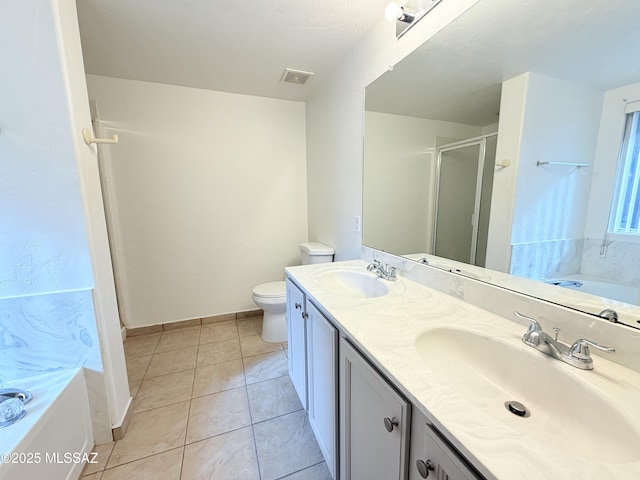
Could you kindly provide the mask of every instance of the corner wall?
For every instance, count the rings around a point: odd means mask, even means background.
[[[104,222],[99,189],[91,181],[91,174],[96,171],[95,152],[82,141],[81,128],[90,124],[75,4],[73,0],[27,0],[3,4],[0,19],[0,38],[8,47],[3,58],[4,73],[0,78],[0,102],[3,106],[0,145],[0,309],[0,375],[4,380],[69,368],[86,367],[95,443],[111,441],[111,427],[121,419],[130,398],[121,339],[111,342],[110,329],[119,332],[117,309],[108,309],[108,283],[111,274],[105,235],[100,237],[100,218]]]
[[[257,284],[284,279],[284,266],[300,264],[299,243],[307,241],[305,138],[305,107],[303,103],[89,75],[87,79],[91,99],[96,101],[101,130],[108,136],[118,133],[120,140],[100,160],[106,189],[110,231],[122,320],[127,328],[138,327],[253,309],[252,290]]]
[[[330,77],[317,87],[306,106],[307,139],[307,171],[309,230],[309,239],[333,246],[336,250],[335,260],[358,259],[362,240],[361,233],[354,231],[354,216],[362,215],[364,88],[387,69],[408,54],[474,4],[478,0],[461,0],[456,2],[442,2],[400,39],[396,40],[394,23],[385,21],[382,10],[380,14],[381,20],[343,60]],[[390,188],[402,188],[402,185],[390,185]]]

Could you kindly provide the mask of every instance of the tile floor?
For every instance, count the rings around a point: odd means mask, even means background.
[[[124,344],[131,392],[136,398],[134,412],[125,439],[96,447],[99,463],[86,465],[82,480],[150,479],[175,480],[221,479],[264,480],[330,480],[330,475],[309,425],[308,418],[299,401],[288,376],[286,344],[263,342],[259,336],[262,316],[247,319],[222,322],[127,338]]]

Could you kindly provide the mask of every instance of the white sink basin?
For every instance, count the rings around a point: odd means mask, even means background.
[[[613,381],[604,374],[595,371],[581,371],[543,354],[521,343],[518,338],[498,338],[472,330],[449,327],[436,327],[423,332],[416,338],[415,346],[418,353],[437,380],[468,400],[473,406],[522,435],[523,442],[533,440],[573,455],[614,463],[626,463],[640,459],[640,434],[626,419],[620,406],[595,385]],[[526,407],[530,415],[526,417],[517,416],[508,410],[504,403],[513,399]]]
[[[335,295],[350,297],[368,298],[384,296],[389,293],[389,288],[385,283],[386,281],[367,271],[351,270],[329,270],[322,273],[318,278],[318,282],[320,286]]]

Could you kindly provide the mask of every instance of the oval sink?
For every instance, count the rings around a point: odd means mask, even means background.
[[[550,447],[583,457],[598,458],[605,462],[626,463],[640,458],[640,434],[632,427],[609,397],[589,382],[589,375],[599,375],[594,371],[581,371],[549,357],[521,343],[518,338],[498,338],[475,331],[449,327],[438,327],[423,332],[415,340],[416,350],[437,379],[456,393],[467,398],[473,405],[499,422],[506,424],[528,438],[541,442]],[[519,402],[526,407],[528,416],[519,416],[508,410],[504,403],[511,401]]]
[[[380,297],[389,293],[389,289],[382,279],[368,272],[353,270],[334,270],[326,272],[319,276],[318,281],[321,287],[329,291],[333,294],[342,296],[367,298]]]

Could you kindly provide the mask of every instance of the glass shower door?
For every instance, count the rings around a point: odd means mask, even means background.
[[[434,234],[434,255],[466,263],[476,264],[476,248],[478,240],[478,229],[480,214],[480,202],[481,198],[485,142],[484,139],[477,142],[461,145],[441,148],[439,153],[438,164],[435,225]]]

